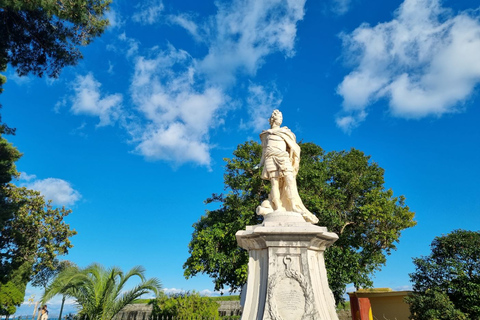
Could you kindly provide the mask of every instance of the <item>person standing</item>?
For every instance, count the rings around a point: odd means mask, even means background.
[[[41,310],[41,315],[40,320],[48,320],[48,312],[47,305],[44,305]]]

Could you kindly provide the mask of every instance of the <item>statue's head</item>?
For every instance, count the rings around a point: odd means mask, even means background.
[[[281,125],[283,120],[283,116],[281,112],[277,109],[275,109],[272,113],[272,114],[269,120],[270,126],[272,126],[275,124],[279,126]]]

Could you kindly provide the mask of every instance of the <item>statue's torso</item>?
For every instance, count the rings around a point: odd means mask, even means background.
[[[269,147],[281,150],[282,151],[287,151],[287,145],[284,139],[281,137],[277,135],[273,134],[269,133],[271,134],[267,134],[266,139],[266,146]]]

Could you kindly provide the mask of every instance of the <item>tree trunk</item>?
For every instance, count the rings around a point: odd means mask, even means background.
[[[65,295],[63,295],[61,307],[58,320],[61,320],[62,319],[62,315],[65,299],[66,298]]]
[[[36,316],[37,309],[39,302],[38,300],[35,304],[34,310],[32,318],[32,320],[36,319],[35,318],[35,314]]]

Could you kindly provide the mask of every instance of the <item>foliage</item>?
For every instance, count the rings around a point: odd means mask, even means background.
[[[68,260],[60,261],[58,259],[54,259],[51,267],[45,266],[41,269],[32,277],[31,282],[32,287],[43,287],[43,289],[46,289],[48,285],[56,276],[60,272],[69,267],[75,266],[75,264]]]
[[[208,297],[202,297],[198,292],[188,293],[180,294],[169,297],[163,293],[150,303],[153,305],[152,317],[172,317],[180,319],[189,319],[192,317],[198,317],[212,319],[219,319],[218,309],[220,305]]]
[[[70,313],[65,316],[65,320],[77,320],[78,318],[76,314]]]
[[[365,287],[373,285],[370,279],[372,273],[386,263],[386,255],[396,249],[395,243],[399,241],[401,231],[417,224],[413,219],[414,213],[405,205],[403,196],[394,197],[392,190],[386,190],[384,186],[384,170],[361,151],[354,149],[347,151],[325,153],[320,147],[312,143],[302,143],[302,158],[297,179],[299,193],[306,207],[320,219],[319,224],[338,234],[340,239],[326,251],[326,262],[329,282],[337,302],[342,302],[346,284],[354,283],[356,287]],[[215,289],[219,290],[228,285],[234,291],[246,283],[247,273],[248,253],[237,245],[235,233],[249,225],[259,224],[262,219],[255,214],[255,208],[268,197],[270,186],[269,182],[261,179],[261,171],[253,169],[261,160],[261,145],[251,141],[238,146],[232,159],[224,159],[227,163],[224,176],[226,194],[214,194],[206,200],[206,204],[217,203],[221,206],[215,210],[207,211],[194,226],[194,230],[189,247],[190,256],[184,265],[186,278],[205,272],[214,279]]]
[[[60,272],[59,267],[60,263],[58,259],[54,259],[53,263],[52,268],[48,267],[43,268],[36,273],[32,278],[31,281],[31,285],[34,287],[43,287],[45,290],[51,280]]]
[[[155,278],[145,279],[145,271],[143,267],[139,266],[132,268],[129,272],[125,273],[117,267],[107,269],[98,264],[93,264],[83,269],[74,266],[67,268],[58,274],[57,276],[47,288],[42,298],[42,303],[45,303],[58,294],[73,298],[80,308],[79,313],[80,318],[86,317],[90,320],[110,320],[123,308],[144,294],[151,292],[157,295],[161,287],[160,281]],[[142,281],[129,291],[124,288],[127,281],[133,277],[137,277]]]
[[[78,318],[76,314],[70,313],[65,316],[65,320],[77,320]]]
[[[219,296],[209,297],[214,301],[240,301],[240,296],[238,295],[224,295],[223,296]]]
[[[64,222],[64,218],[71,212],[69,210],[54,208],[41,197],[39,192],[17,187],[11,183],[1,187],[11,208],[15,208],[11,218],[5,222],[0,231],[0,293],[14,285],[23,298],[27,284],[31,277],[44,268],[51,268],[57,256],[67,254],[68,249],[72,247],[69,238],[77,233]]]
[[[28,278],[31,272],[31,263],[25,262],[11,273],[8,278],[3,279],[0,283],[0,314],[7,315],[14,314],[17,306],[20,306],[23,301],[27,283],[28,282]]]
[[[336,309],[338,310],[336,311],[345,310],[351,310],[350,301],[346,301],[342,303],[340,303],[338,304]]]
[[[53,208],[50,202],[46,203],[43,197],[38,191],[29,190],[23,187],[17,187],[12,184],[9,184],[4,188],[9,202],[14,205],[17,209],[13,218],[7,221],[2,229],[0,229],[0,250],[1,254],[0,267],[0,274],[5,277],[25,263],[28,263],[32,269],[28,277],[29,278],[43,268],[53,268],[53,264],[57,255],[63,255],[68,253],[68,249],[72,247],[69,238],[77,233],[75,230],[70,230],[70,226],[63,220],[71,211],[64,208]]]
[[[15,163],[21,156],[20,152],[2,136],[5,134],[13,134],[14,130],[9,128],[7,125],[1,122],[1,115],[0,117],[0,230],[2,229],[6,221],[12,218],[16,208],[13,203],[8,200],[6,192],[6,185],[15,177],[19,175],[16,169]]]
[[[44,73],[51,77],[57,77],[64,66],[75,65],[82,56],[79,47],[89,44],[94,38],[100,36],[108,25],[108,21],[103,14],[108,11],[111,0],[73,0],[67,1],[45,0],[0,0],[0,71],[4,71],[8,63],[15,67],[20,77],[29,73],[42,77]],[[0,79],[0,85],[6,81],[3,75]]]
[[[23,302],[24,294],[13,282],[9,281],[4,285],[0,283],[0,315],[9,315],[14,314],[16,310],[16,306],[19,306]]]
[[[480,293],[480,232],[456,230],[449,234],[435,238],[431,245],[432,253],[428,256],[413,259],[416,269],[410,276],[413,283],[414,294],[407,298],[413,319],[419,320],[448,319],[480,319],[480,307],[478,300]]]

